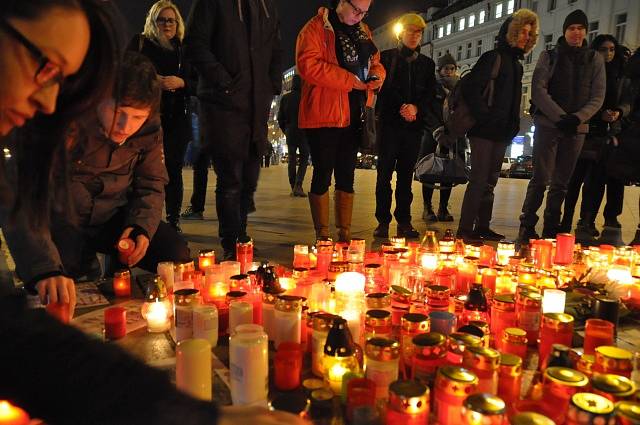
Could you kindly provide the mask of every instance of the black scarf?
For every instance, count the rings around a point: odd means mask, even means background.
[[[335,9],[329,10],[329,21],[333,27],[336,38],[336,52],[338,61],[340,66],[354,74],[363,81],[366,81],[368,69],[369,60],[372,55],[376,53],[377,49],[369,37],[362,29],[359,23],[351,26],[345,24],[340,21]]]

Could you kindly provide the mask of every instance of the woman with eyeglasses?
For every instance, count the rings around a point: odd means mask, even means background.
[[[357,154],[362,135],[365,106],[372,107],[374,91],[382,86],[386,73],[380,62],[380,53],[373,42],[370,30],[362,21],[371,6],[372,0],[334,0],[330,8],[320,8],[317,15],[310,20],[298,34],[296,50],[296,66],[303,80],[299,117],[299,127],[306,130],[314,167],[309,197],[311,213],[317,238],[329,238],[329,189],[333,175],[335,179],[335,224],[339,241],[350,241],[354,189],[353,185]]]
[[[583,243],[593,242],[593,238],[599,235],[595,222],[606,188],[606,204],[604,210],[604,226],[616,229],[622,228],[617,218],[622,212],[624,193],[624,182],[607,176],[607,159],[618,144],[617,136],[622,129],[623,109],[620,105],[623,92],[623,74],[625,59],[617,40],[614,36],[607,34],[600,34],[591,42],[591,48],[605,60],[606,88],[603,106],[589,122],[589,132],[586,136],[584,144],[570,182],[565,200],[561,225],[561,231],[570,233],[578,196],[582,186],[582,200],[580,210],[580,217],[576,229],[576,237]],[[616,240],[608,241],[602,240],[603,243],[619,242],[617,237]]]
[[[135,50],[148,57],[154,65],[161,81],[162,89],[161,114],[165,163],[169,176],[169,182],[165,189],[165,202],[167,222],[180,232],[179,222],[183,193],[182,167],[187,145],[191,137],[191,123],[188,108],[189,95],[195,95],[196,82],[191,79],[190,67],[183,54],[182,43],[185,27],[182,17],[176,5],[168,0],[160,0],[152,5],[147,15],[143,33],[135,36],[129,45],[129,50]]]

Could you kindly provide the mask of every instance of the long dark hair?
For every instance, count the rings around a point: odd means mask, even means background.
[[[43,230],[47,225],[54,187],[56,192],[65,193],[66,184],[65,159],[65,136],[71,122],[96,107],[100,100],[111,94],[116,73],[124,46],[122,22],[121,16],[112,2],[101,0],[3,0],[0,5],[0,19],[16,18],[28,20],[37,19],[55,7],[84,11],[90,26],[90,45],[84,61],[79,71],[65,80],[61,86],[54,115],[39,114],[24,127],[15,132],[17,172],[18,176],[14,207],[12,214],[26,215],[34,230]]]
[[[593,39],[591,43],[590,48],[597,51],[604,42],[608,41],[614,44],[615,51],[614,58],[612,59],[610,67],[614,70],[616,76],[621,75],[625,64],[624,51],[623,53],[622,47],[614,36],[610,34],[599,34]]]

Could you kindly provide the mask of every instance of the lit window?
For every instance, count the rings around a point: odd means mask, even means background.
[[[483,24],[485,21],[485,12],[483,9],[479,14],[478,24]]]
[[[503,5],[502,3],[498,3],[496,4],[495,13],[495,18],[497,19],[502,17],[503,9]]]
[[[452,26],[451,22],[449,22],[448,24],[447,22],[446,31],[446,35],[450,35],[451,34]]]
[[[475,24],[475,14],[471,14],[469,17],[468,22],[468,27],[470,28],[474,26]]]
[[[463,17],[461,18],[460,19],[458,25],[458,30],[460,31],[464,30],[465,26],[465,18]]]
[[[513,0],[509,0],[507,4],[507,14],[512,14],[514,11],[514,5],[515,1]]]
[[[438,38],[442,38],[444,35],[444,26],[443,28],[442,26],[438,28]]]

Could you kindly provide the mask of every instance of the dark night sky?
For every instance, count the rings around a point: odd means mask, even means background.
[[[279,9],[281,21],[284,53],[285,53],[284,67],[287,68],[293,65],[294,61],[295,41],[297,34],[304,24],[316,13],[318,8],[326,4],[327,0],[276,0]],[[426,0],[376,0],[371,8],[371,12],[366,21],[372,29],[405,12],[419,10]],[[129,28],[132,34],[136,32],[141,32],[147,10],[153,4],[155,0],[115,0],[129,23]],[[192,0],[174,0],[186,21]]]

